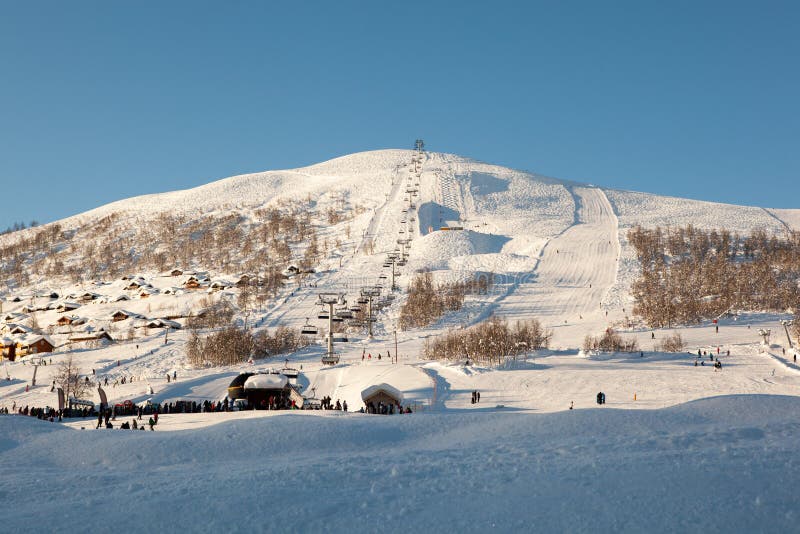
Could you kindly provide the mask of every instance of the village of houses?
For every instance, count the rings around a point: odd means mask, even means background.
[[[202,311],[196,304],[210,293],[233,297],[225,291],[250,283],[251,276],[246,274],[237,277],[232,281],[209,277],[208,273],[175,269],[158,276],[124,276],[113,282],[93,282],[90,288],[64,293],[59,290],[38,291],[32,294],[9,294],[0,301],[0,341],[3,357],[11,361],[28,356],[39,355],[63,348],[67,349],[94,348],[119,341],[131,340],[160,331],[183,328],[186,319]],[[291,265],[283,274],[288,278],[298,270]]]

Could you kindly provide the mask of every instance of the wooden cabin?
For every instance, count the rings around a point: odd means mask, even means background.
[[[81,322],[86,322],[82,318],[72,315],[63,315],[56,321],[56,325],[61,326],[65,326],[77,324],[81,324]]]
[[[128,283],[124,289],[129,290],[135,290],[148,285],[143,279],[139,278],[132,280]]]
[[[55,309],[61,313],[74,310],[80,307],[81,305],[77,303],[73,302],[61,302]]]
[[[17,356],[24,356],[30,354],[34,354],[53,351],[55,347],[54,343],[47,338],[47,336],[39,335],[35,336],[22,338],[17,342]]]
[[[142,299],[148,298],[152,295],[158,294],[158,290],[152,287],[144,287],[140,290],[139,294],[139,298]]]
[[[186,289],[195,290],[203,288],[204,286],[199,277],[191,276],[184,282],[183,287]]]
[[[113,340],[106,330],[99,330],[97,331],[86,331],[75,333],[68,338],[68,342],[73,343],[94,341],[107,342],[113,342]]]
[[[225,280],[215,280],[210,284],[209,289],[214,291],[218,291],[230,288],[234,285]]]
[[[135,313],[124,310],[116,310],[111,316],[112,322],[116,322],[123,321],[130,318],[136,318],[140,316]]]
[[[6,337],[2,337],[0,340],[0,353],[3,357],[7,358],[11,361],[15,361],[16,357],[16,342],[10,338]]]

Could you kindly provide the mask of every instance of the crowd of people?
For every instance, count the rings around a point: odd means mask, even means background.
[[[60,422],[66,417],[83,417],[83,414],[88,412],[84,410],[69,409],[61,410],[57,410],[48,406],[43,408],[37,407],[23,406],[17,407],[15,402],[10,411],[8,407],[0,408],[0,414],[5,415],[15,414],[25,416],[35,417],[40,420],[44,420],[52,422]]]
[[[715,371],[721,370],[722,364],[720,358],[720,350],[721,349],[717,348],[717,357],[715,361],[713,352],[704,350],[698,349],[696,358],[694,362],[694,366],[705,366],[705,359],[706,355],[712,363]],[[730,356],[730,350],[727,350],[725,355]]]
[[[411,407],[407,406],[404,408],[398,403],[385,403],[379,400],[376,405],[373,401],[369,401],[364,408],[363,406],[358,412],[362,413],[386,415],[401,414],[408,414],[412,413]]]

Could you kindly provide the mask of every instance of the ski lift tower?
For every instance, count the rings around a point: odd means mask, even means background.
[[[411,243],[411,239],[409,238],[403,238],[401,239],[397,239],[397,244],[401,246],[401,256],[403,259],[407,259],[408,253],[406,249],[407,246]]]
[[[397,289],[396,283],[395,279],[397,275],[396,269],[398,258],[400,256],[400,252],[393,252],[388,254],[389,261],[391,265],[391,291],[396,291]]]
[[[373,299],[380,296],[381,292],[380,288],[374,287],[366,287],[361,290],[361,296],[367,299],[367,306],[368,304],[367,312],[368,334],[369,338],[372,338],[373,336],[372,326],[375,321],[372,311],[372,303]]]
[[[760,336],[761,336],[763,340],[763,344],[768,347],[769,345],[769,340],[771,332],[771,329],[759,329],[758,332]]]
[[[337,359],[335,356],[333,346],[333,337],[332,333],[333,329],[334,305],[344,302],[344,293],[320,293],[318,296],[320,304],[329,306],[328,324],[327,349],[327,353],[325,357],[323,357],[323,363],[328,363],[332,364],[337,363]]]
[[[789,345],[790,349],[794,349],[793,343],[789,332],[789,326],[793,326],[794,322],[790,320],[782,320],[781,323],[785,330]]]
[[[418,173],[419,171],[417,164],[421,164],[421,155],[424,150],[424,141],[421,139],[417,139],[415,142],[415,149],[416,153],[412,160],[414,164],[414,173]]]

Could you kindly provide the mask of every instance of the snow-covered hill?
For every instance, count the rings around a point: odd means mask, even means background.
[[[483,271],[508,276],[504,289],[512,293],[525,290],[548,243],[560,237],[568,251],[574,239],[590,239],[597,228],[587,226],[584,237],[571,237],[567,231],[589,223],[604,227],[598,239],[612,242],[600,269],[603,280],[592,292],[592,299],[618,305],[626,303],[627,289],[636,272],[633,252],[626,239],[627,229],[638,224],[649,227],[693,224],[701,228],[723,228],[746,234],[759,227],[775,234],[797,226],[800,210],[770,210],[608,189],[549,178],[448,154],[426,153],[416,174],[411,163],[413,150],[382,150],[349,155],[304,168],[235,176],[190,189],[121,200],[58,222],[63,230],[78,229],[113,214],[117,221],[104,231],[126,233],[132,228],[158,227],[159,214],[179,215],[188,218],[234,214],[241,218],[238,224],[244,231],[251,227],[254,210],[296,201],[320,214],[333,207],[346,205],[358,211],[346,225],[328,225],[322,217],[312,220],[326,240],[351,243],[354,249],[371,238],[378,252],[393,250],[399,237],[413,237],[409,270],[431,269],[441,280],[470,278]],[[588,212],[586,207],[598,202],[604,204],[601,221]],[[219,265],[194,265],[197,268],[234,276]],[[0,237],[0,244],[7,243],[30,231]],[[442,232],[440,227],[463,227],[466,231]],[[352,254],[345,245],[335,252],[340,255]],[[411,201],[416,207],[409,214],[403,212]],[[40,278],[35,283],[48,286],[46,279]],[[583,274],[570,282],[582,283]],[[417,191],[410,199],[408,190]]]
[[[775,234],[798,226],[800,210],[769,210],[620,191],[548,178],[447,154],[386,150],[351,155],[301,169],[237,176],[188,190],[122,200],[44,227],[1,236],[0,336],[3,344],[34,339],[43,330],[57,350],[4,363],[0,379],[0,409],[57,406],[53,383],[61,363],[71,358],[87,381],[103,384],[110,402],[219,401],[236,374],[291,365],[300,370],[296,386],[307,397],[346,401],[353,412],[362,406],[362,392],[384,382],[400,392],[415,414],[386,417],[325,411],[280,416],[268,411],[163,415],[155,432],[92,429],[93,420],[73,419],[62,424],[0,416],[0,496],[11,505],[3,520],[11,530],[150,531],[172,520],[192,531],[232,530],[345,531],[465,530],[790,531],[796,518],[786,488],[800,471],[792,460],[800,371],[780,322],[792,315],[755,313],[720,318],[719,323],[652,331],[628,320],[631,304],[628,289],[638,269],[625,232],[634,225],[722,228],[745,234],[758,227]],[[277,357],[216,367],[193,366],[186,360],[187,322],[201,310],[223,302],[233,307],[233,321],[254,331],[316,324],[320,331],[308,348]],[[476,323],[491,316],[538,319],[554,333],[550,350],[532,351],[492,368],[466,361],[432,362],[422,358],[425,343],[447,331]],[[487,293],[468,295],[464,307],[423,328],[400,329],[399,313],[408,283],[419,270],[430,270],[438,281],[494,280]],[[364,287],[382,288],[371,338],[363,325],[350,325],[346,341],[335,343],[338,365],[322,365],[326,321],[318,319],[320,293],[341,293],[353,307]],[[615,326],[639,342],[640,353],[597,355],[580,352],[583,337]],[[399,291],[389,291],[393,270],[386,266],[387,254],[404,247],[409,261],[394,272]],[[655,343],[676,332],[687,342],[686,352],[660,353]],[[246,298],[247,276],[278,283]],[[288,266],[312,263],[313,272],[295,276]],[[597,391],[606,393],[609,405],[594,410]],[[124,511],[120,517],[97,517],[108,507]],[[106,333],[115,341],[107,346],[91,337]],[[760,331],[774,332],[769,345],[760,343]],[[470,402],[474,390],[482,393],[481,403]],[[86,395],[100,402],[93,386]]]

